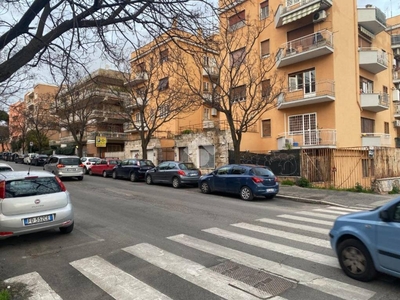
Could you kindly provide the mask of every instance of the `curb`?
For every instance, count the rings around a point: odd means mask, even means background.
[[[274,197],[276,198],[280,198],[280,199],[293,201],[305,203],[318,204],[328,205],[341,207],[346,208],[350,208],[350,206],[348,206],[332,202],[322,200],[318,200],[306,198],[290,196],[286,195],[279,194]]]

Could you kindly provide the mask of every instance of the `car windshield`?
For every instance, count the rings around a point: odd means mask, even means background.
[[[13,169],[9,167],[7,167],[1,166],[0,168],[0,172],[7,171],[13,171]]]
[[[50,194],[60,192],[62,191],[60,186],[57,181],[55,177],[40,177],[38,178],[28,178],[20,180],[8,181],[6,183],[6,198],[22,197],[26,196],[37,195]]]
[[[143,160],[145,161],[139,161],[140,166],[149,166],[154,167],[154,163],[153,165],[152,161],[148,160]]]
[[[192,163],[180,163],[179,166],[180,169],[183,170],[197,170],[196,166]]]
[[[80,162],[79,158],[75,158],[71,157],[69,158],[62,158],[60,159],[60,163],[61,163],[65,165],[79,165],[80,163]]]
[[[274,176],[274,175],[269,169],[260,167],[257,167],[252,169],[253,173],[258,176]]]
[[[42,158],[47,158],[49,156],[45,155],[40,155],[37,157]]]

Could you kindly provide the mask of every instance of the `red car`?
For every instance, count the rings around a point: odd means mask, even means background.
[[[114,166],[118,164],[119,160],[115,158],[109,158],[105,159],[102,159],[96,162],[95,163],[89,170],[89,174],[92,175],[102,175],[103,177],[107,177],[112,175],[112,173]]]

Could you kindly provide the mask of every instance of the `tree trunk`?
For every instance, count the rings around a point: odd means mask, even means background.
[[[234,163],[239,164],[240,162],[240,140],[234,139],[233,143],[234,149]]]

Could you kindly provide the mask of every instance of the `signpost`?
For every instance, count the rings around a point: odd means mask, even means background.
[[[32,141],[29,143],[30,147],[30,153],[32,153],[33,142]]]

